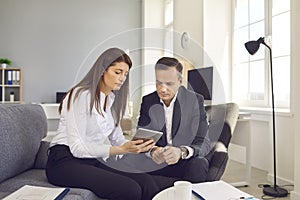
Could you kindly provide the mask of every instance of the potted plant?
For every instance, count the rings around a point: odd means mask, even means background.
[[[5,68],[10,65],[11,65],[11,60],[10,60],[6,58],[0,58],[0,64],[1,68]]]

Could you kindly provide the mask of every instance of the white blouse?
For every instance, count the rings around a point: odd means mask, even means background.
[[[90,115],[90,95],[89,91],[85,91],[81,92],[74,102],[73,100],[76,93],[76,89],[72,93],[72,98],[69,110],[67,110],[67,104],[69,96],[64,99],[60,117],[59,126],[56,134],[52,140],[50,146],[53,146],[57,144],[61,144],[69,146],[71,152],[75,157],[82,158],[100,158],[107,159],[109,156],[109,151],[111,146],[119,146],[127,142],[124,136],[120,125],[115,128],[114,121],[111,111],[111,107],[114,101],[115,95],[112,93],[108,93],[105,111],[104,110],[105,95],[101,91],[100,98],[100,105],[103,116],[97,112],[94,106]]]

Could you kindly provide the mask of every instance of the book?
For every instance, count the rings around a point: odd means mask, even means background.
[[[68,188],[58,188],[44,187],[38,186],[26,185],[4,198],[3,200],[58,200],[63,199],[64,196],[68,193],[70,189]]]
[[[140,139],[144,141],[142,142],[145,142],[151,139],[153,139],[155,144],[160,138],[163,134],[162,132],[152,130],[143,128],[139,128],[134,136],[132,140],[140,140]]]
[[[15,85],[16,85],[16,70],[13,70],[12,73],[12,84]]]
[[[16,84],[19,85],[20,83],[20,71],[16,71]]]
[[[8,76],[7,77],[7,83],[8,85],[12,85],[12,71],[8,70],[10,71],[7,71]]]

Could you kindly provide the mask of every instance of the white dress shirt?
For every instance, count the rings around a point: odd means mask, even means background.
[[[164,102],[160,98],[160,102],[163,104],[165,116],[166,132],[167,135],[166,136],[168,145],[172,145],[172,126],[173,114],[174,104],[176,99],[177,93],[176,94],[170,103],[169,107],[168,105],[167,107]]]
[[[105,111],[103,110],[105,101],[105,94],[101,92],[100,97],[100,107],[103,115],[98,113],[94,106],[90,115],[90,95],[89,91],[82,91],[74,102],[73,100],[77,90],[75,89],[73,92],[72,98],[69,110],[67,110],[67,104],[69,95],[64,99],[57,133],[51,142],[50,146],[53,146],[57,144],[61,144],[69,146],[71,152],[75,157],[82,158],[100,158],[107,159],[109,156],[109,151],[111,146],[118,146],[123,144],[127,141],[124,136],[120,125],[116,127],[114,121],[111,111],[111,107],[114,101],[115,95],[111,92],[107,96]]]
[[[166,106],[164,102],[160,98],[160,100],[163,105],[165,114],[166,132],[167,135],[166,136],[168,145],[172,146],[172,124],[173,116],[174,106],[177,96],[178,91],[174,97],[173,97],[172,101],[171,101],[169,106]],[[184,159],[188,159],[193,156],[194,152],[193,148],[192,148],[188,146],[181,146],[184,147],[188,150],[188,156]]]

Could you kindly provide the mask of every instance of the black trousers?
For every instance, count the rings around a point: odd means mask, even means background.
[[[185,180],[194,183],[206,182],[207,175],[209,168],[209,160],[205,157],[200,157],[196,156],[189,159],[183,159],[185,160],[180,159],[176,164],[170,165],[163,163],[159,165],[155,163],[149,158],[142,154],[132,155],[134,154],[129,154],[124,156],[123,162],[127,163],[127,166],[130,166],[130,169],[138,169],[141,171],[146,172],[151,175],[155,177],[156,183],[161,187],[159,188],[164,188],[172,186],[175,181],[180,180]]]
[[[160,191],[166,188],[173,186],[174,182],[178,180],[187,180],[196,183],[205,181],[208,168],[208,161],[204,158],[197,157],[186,160],[180,160],[177,164],[168,166],[164,165],[159,166],[155,164],[155,170],[148,171],[143,169],[153,163],[149,158],[145,158],[141,155],[131,155],[125,156],[120,160],[111,159],[106,162],[100,159],[88,158],[77,158],[72,155],[68,146],[62,145],[56,145],[50,148],[46,170],[46,174],[49,182],[55,185],[63,187],[70,187],[87,189],[95,193],[98,197],[107,199],[120,200],[150,200]]]
[[[207,159],[204,157],[195,157],[185,160],[179,160],[179,162],[173,165],[166,166],[162,168],[149,173],[149,174],[154,175],[177,178],[179,180],[184,180],[189,181],[193,183],[196,183],[205,182],[207,175],[209,167],[209,163]],[[164,179],[160,179],[163,180],[157,182],[159,183],[163,182]],[[160,176],[159,178],[158,176],[156,180],[159,180]]]
[[[95,159],[82,159],[73,157],[68,146],[62,145],[56,145],[50,148],[46,170],[46,174],[49,182],[55,185],[63,187],[71,187],[88,189],[95,193],[98,197],[107,199],[120,200],[150,200],[161,190],[151,175],[144,173],[129,173],[124,171],[120,171],[107,166],[103,161]]]

